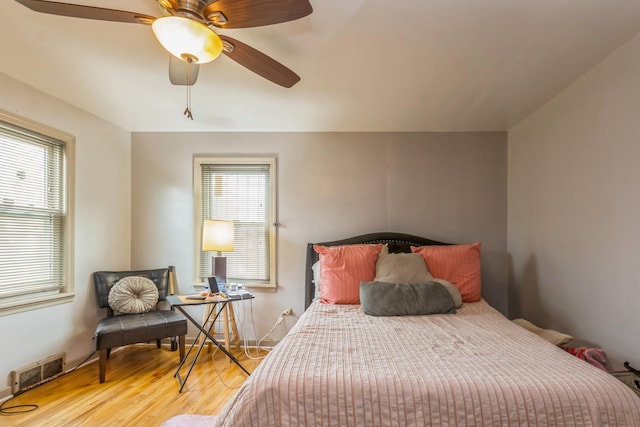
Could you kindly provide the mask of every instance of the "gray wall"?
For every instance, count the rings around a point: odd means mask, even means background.
[[[640,36],[636,36],[556,97],[549,103],[509,132],[509,190],[508,247],[513,259],[510,299],[511,312],[544,326],[562,330],[582,340],[602,346],[615,366],[626,359],[640,366],[640,343],[636,334],[640,329],[638,271],[640,256],[640,194],[639,190],[640,128]]]
[[[0,352],[0,377],[9,385],[9,371],[63,350],[72,362],[86,356],[95,348],[91,338],[99,315],[89,275],[95,270],[137,268],[176,264],[180,288],[189,293],[193,277],[194,253],[192,162],[193,154],[276,153],[279,160],[279,291],[259,294],[254,306],[259,337],[270,327],[282,307],[293,307],[298,316],[303,310],[304,250],[307,242],[330,240],[381,229],[411,233],[451,242],[482,242],[483,297],[510,317],[523,316],[545,327],[553,327],[603,346],[613,361],[628,360],[640,366],[640,346],[634,335],[640,328],[635,302],[640,294],[635,275],[638,262],[640,199],[637,191],[640,124],[636,113],[640,110],[640,35],[636,37],[508,133],[508,169],[505,133],[141,133],[131,134],[0,73],[0,108],[73,134],[77,142],[75,272],[76,295],[75,302],[0,318],[0,340],[11,347],[11,352]],[[0,382],[0,397],[9,390]]]
[[[282,308],[292,307],[297,316],[304,311],[304,256],[307,242],[326,241],[374,231],[396,231],[416,234],[444,241],[461,243],[482,242],[483,295],[492,304],[506,314],[507,306],[506,218],[507,133],[359,133],[133,133],[132,138],[132,267],[139,268],[171,264],[176,266],[179,286],[182,292],[192,292],[194,256],[192,161],[194,154],[276,154],[278,158],[278,284],[277,293],[260,293],[253,303],[259,338],[272,326]],[[281,327],[272,336],[277,341],[285,331]]]
[[[76,294],[73,302],[0,317],[0,340],[2,347],[0,354],[0,397],[9,394],[10,372],[59,352],[66,352],[69,367],[82,360],[95,350],[93,338],[98,319],[107,313],[97,307],[91,276],[92,271],[104,269],[128,269],[130,262],[130,196],[131,192],[130,173],[130,133],[83,111],[23,84],[0,73],[0,109],[58,129],[76,137],[75,197],[75,267],[73,272]]]

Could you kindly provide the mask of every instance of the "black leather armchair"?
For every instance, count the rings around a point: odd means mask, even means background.
[[[156,340],[158,349],[161,345],[161,339],[178,337],[179,344],[180,360],[184,357],[185,349],[185,338],[187,331],[187,319],[182,315],[172,311],[158,309],[160,302],[165,300],[170,291],[173,267],[160,269],[131,271],[100,271],[93,274],[95,288],[99,307],[107,309],[107,317],[99,321],[96,330],[96,348],[99,352],[99,368],[100,384],[105,381],[106,362],[110,355],[111,349],[131,344],[147,342]],[[112,286],[123,278],[129,276],[141,276],[151,279],[157,287],[159,292],[158,304],[155,310],[139,314],[131,314],[115,315],[108,302],[108,297]]]

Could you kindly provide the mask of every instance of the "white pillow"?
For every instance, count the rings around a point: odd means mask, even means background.
[[[159,291],[153,281],[147,278],[138,276],[128,276],[118,281],[110,290],[108,297],[108,304],[116,314],[137,314],[147,312],[155,308],[159,298]]]
[[[415,284],[433,281],[433,277],[428,270],[425,262],[421,255],[412,253],[385,254],[381,252],[378,257],[376,265],[376,275],[374,281],[401,284]]]
[[[569,335],[550,329],[544,329],[535,325],[527,320],[519,318],[520,319],[514,319],[513,322],[526,329],[538,335],[544,339],[548,341],[557,346],[561,346],[574,339]]]
[[[314,300],[320,298],[321,290],[320,269],[320,261],[316,261],[312,266],[313,280],[315,286],[314,287]]]

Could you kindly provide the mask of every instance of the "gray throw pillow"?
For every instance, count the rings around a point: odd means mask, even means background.
[[[449,292],[454,302],[455,308],[460,308],[462,305],[462,298],[459,290],[453,284],[446,280],[437,278],[434,278],[433,281],[442,284]]]
[[[448,290],[440,283],[431,281],[422,283],[410,284],[401,284],[381,282],[360,282],[360,295],[361,307],[365,314],[376,316],[422,315],[456,313],[455,304]]]

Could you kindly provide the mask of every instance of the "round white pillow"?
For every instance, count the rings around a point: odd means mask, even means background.
[[[157,288],[153,281],[147,278],[138,276],[129,276],[118,281],[110,290],[108,297],[108,305],[118,314],[137,314],[147,312],[155,308],[159,298],[159,293]]]

